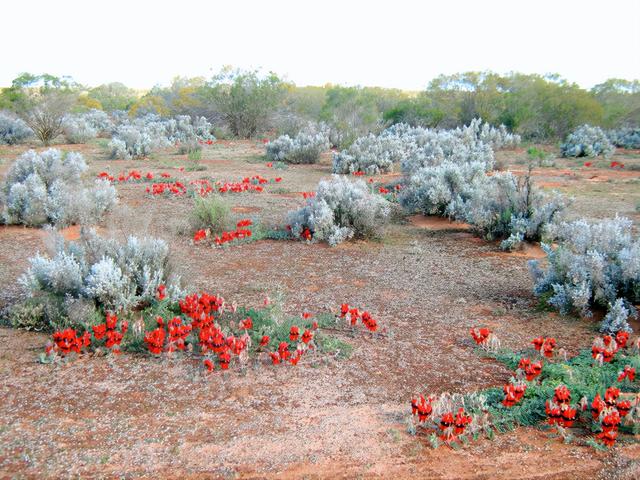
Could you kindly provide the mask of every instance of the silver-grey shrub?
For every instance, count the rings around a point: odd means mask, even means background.
[[[608,131],[607,130],[607,135],[611,142],[617,147],[628,149],[640,149],[640,127],[627,127]]]
[[[64,136],[67,143],[74,144],[81,144],[86,143],[98,136],[98,130],[92,126],[92,125],[87,119],[80,115],[67,115],[63,121],[62,127]]]
[[[312,126],[308,126],[302,129],[292,138],[285,134],[266,144],[266,154],[269,159],[275,161],[279,161],[296,164],[310,164],[319,162],[321,153],[329,148],[330,144],[328,134],[324,129]]]
[[[20,142],[34,135],[33,132],[24,121],[9,114],[4,112],[0,112],[0,145],[5,144],[12,145]]]
[[[21,155],[10,168],[0,190],[0,204],[3,223],[33,226],[52,224],[62,226],[77,223],[93,222],[99,220],[105,212],[111,209],[117,200],[115,188],[107,181],[97,180],[91,188],[84,188],[80,175],[88,168],[81,154],[73,152],[64,154],[58,149],[49,149],[40,153],[30,150]]]
[[[549,244],[542,244],[547,256],[545,269],[536,261],[529,261],[535,284],[534,293],[541,297],[564,313],[575,311],[585,315],[590,315],[593,306],[608,307],[620,299],[633,304],[640,302],[640,240],[633,235],[632,222],[628,219],[620,217],[593,222],[582,219],[550,226],[548,233],[550,239],[558,244],[555,249]]]
[[[468,223],[476,233],[489,240],[502,240],[500,245],[503,250],[514,250],[524,241],[536,241],[542,239],[548,226],[555,222],[565,209],[568,203],[565,197],[557,193],[547,194],[535,187],[529,175],[519,178],[509,173],[497,172],[490,176],[484,176],[483,180],[475,183],[468,200],[458,208],[464,212],[458,218]]]
[[[588,125],[582,125],[570,134],[560,148],[563,157],[590,157],[603,156],[606,158],[610,157],[615,151],[615,147],[601,128]]]
[[[66,242],[61,237],[57,237],[55,251],[51,257],[39,254],[29,260],[30,266],[20,279],[21,283],[33,297],[43,293],[66,299],[82,299],[94,301],[96,306],[108,311],[119,311],[139,306],[153,300],[160,285],[166,285],[168,298],[177,299],[182,295],[179,278],[172,276],[169,261],[169,246],[162,239],[129,237],[125,243],[99,237],[94,230],[83,229],[79,241]]]
[[[390,203],[380,196],[372,194],[366,184],[360,180],[353,182],[347,178],[335,175],[331,180],[323,180],[319,182],[315,197],[307,199],[305,206],[296,211],[289,212],[288,222],[293,236],[302,239],[305,229],[309,229],[313,241],[325,241],[334,246],[346,240],[353,238],[370,238],[379,236],[381,228],[387,221],[390,211]]]

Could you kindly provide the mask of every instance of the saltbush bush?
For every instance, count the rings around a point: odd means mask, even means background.
[[[9,114],[4,112],[0,112],[0,145],[5,144],[12,145],[20,142],[32,136],[33,132],[24,121]]]
[[[347,178],[335,176],[330,180],[324,180],[319,183],[315,196],[307,199],[306,205],[300,209],[289,213],[289,223],[292,235],[296,238],[315,241],[325,241],[334,246],[350,238],[369,238],[379,236],[382,225],[387,221],[390,211],[390,203],[380,196],[372,194],[366,184],[360,180],[352,182]]]
[[[329,148],[330,144],[328,135],[326,129],[320,128],[315,128],[312,124],[300,130],[292,139],[289,135],[283,135],[270,142],[266,146],[266,155],[270,160],[298,164],[306,164],[317,163],[320,158],[321,153]]]
[[[589,222],[584,219],[552,225],[548,232],[549,238],[557,243],[557,247],[542,244],[547,256],[546,268],[542,268],[537,260],[530,261],[530,266],[535,283],[534,293],[564,313],[576,312],[589,316],[594,305],[606,308],[620,300],[636,305],[640,300],[640,240],[633,235],[631,220],[620,217],[595,222]]]
[[[587,125],[582,125],[570,134],[568,136],[566,140],[561,146],[561,153],[563,157],[594,157],[602,155],[606,158],[611,156],[614,152],[615,148],[603,130],[598,127]]]
[[[509,250],[516,248],[524,241],[536,241],[542,239],[547,226],[551,225],[567,205],[566,199],[558,194],[545,194],[534,186],[529,175],[523,178],[518,178],[508,172],[484,177],[483,181],[477,182],[468,200],[460,208],[464,211],[460,218],[470,224],[475,232],[489,240],[502,240],[500,245],[502,249]]]
[[[24,224],[30,226],[36,226],[44,224],[51,224],[62,226],[77,223],[98,221],[116,202],[116,190],[107,180],[95,180],[93,188],[83,188],[81,174],[88,168],[81,154],[73,152],[64,154],[58,149],[50,149],[40,153],[30,150],[19,157],[9,170],[0,191],[0,205],[2,209],[2,222],[9,224]]]
[[[86,143],[90,140],[96,138],[98,135],[98,131],[90,123],[87,119],[80,115],[66,116],[62,126],[64,136],[67,143],[74,144],[81,144]]]
[[[627,127],[614,130],[608,130],[607,135],[611,142],[617,147],[628,149],[640,149],[640,127]]]
[[[161,285],[166,286],[166,295],[172,299],[177,299],[182,293],[179,286],[179,279],[171,275],[169,264],[169,246],[162,239],[129,237],[123,245],[114,240],[101,238],[94,231],[82,228],[79,241],[66,242],[60,236],[56,240],[55,252],[52,257],[44,256],[39,254],[29,260],[31,266],[19,280],[31,296],[48,295],[61,299],[90,300],[101,310],[116,312],[147,304],[155,298]]]
[[[476,118],[469,126],[452,130],[437,130],[400,124],[393,125],[377,136],[372,134],[359,138],[346,150],[334,154],[334,173],[353,173],[359,171],[369,174],[385,173],[393,170],[394,163],[400,162],[403,172],[409,175],[424,167],[438,165],[446,161],[461,163],[484,162],[488,171],[494,167],[494,149],[515,146],[520,142],[519,136],[511,134],[502,126],[495,128]]]

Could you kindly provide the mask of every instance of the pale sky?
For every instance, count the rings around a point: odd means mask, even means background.
[[[67,75],[89,86],[118,80],[133,88],[149,88],[156,84],[167,85],[174,76],[210,76],[224,65],[271,70],[299,85],[321,85],[328,83],[393,87],[420,91],[434,76],[473,70],[492,70],[497,72],[556,73],[587,88],[612,77],[640,79],[640,0],[520,0],[441,0],[436,2],[395,0],[380,1],[318,0],[195,1],[189,0],[157,1],[25,0],[5,2],[0,6],[0,46],[0,86],[6,86],[21,72]]]

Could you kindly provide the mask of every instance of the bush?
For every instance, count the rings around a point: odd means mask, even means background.
[[[322,152],[328,149],[330,145],[326,131],[316,129],[310,126],[302,130],[292,139],[287,135],[283,135],[272,141],[266,145],[266,155],[270,160],[298,164],[308,164],[317,163]]]
[[[628,149],[640,149],[640,128],[635,128],[628,127],[614,130],[609,130],[607,133],[609,140],[617,147]]]
[[[595,157],[601,155],[608,159],[614,152],[615,148],[603,130],[598,127],[587,125],[582,125],[570,134],[561,146],[561,153],[563,157]]]
[[[85,189],[80,178],[81,173],[88,168],[81,154],[77,153],[62,154],[60,150],[50,149],[41,153],[30,150],[19,157],[9,170],[1,191],[2,221],[9,224],[22,224],[33,226],[49,223],[60,226],[83,222],[98,221],[116,202],[116,189],[106,180],[96,180],[93,188]]]
[[[0,112],[0,144],[5,144],[12,145],[20,142],[32,136],[33,132],[23,120],[14,117],[4,112]]]
[[[169,247],[163,240],[151,238],[138,239],[132,236],[123,244],[97,236],[94,230],[82,229],[79,241],[65,243],[61,236],[57,240],[55,255],[50,259],[39,254],[29,260],[30,266],[26,273],[20,278],[20,282],[32,296],[47,294],[60,299],[91,300],[98,309],[115,312],[147,304],[155,299],[159,285],[166,285],[168,298],[175,299],[181,295],[179,279],[171,278],[169,264]]]
[[[517,145],[520,140],[519,136],[508,133],[504,126],[496,128],[475,119],[469,126],[452,130],[437,130],[419,127],[412,127],[406,124],[396,124],[376,136],[372,134],[357,139],[347,150],[334,154],[334,173],[351,173],[362,171],[368,174],[386,173],[393,170],[394,163],[400,162],[403,172],[409,175],[424,167],[435,166],[447,161],[459,163],[484,162],[486,170],[491,170],[494,165],[493,149]]]
[[[548,231],[550,238],[559,244],[556,248],[543,244],[547,257],[546,270],[541,268],[538,261],[530,260],[530,266],[535,283],[534,294],[546,299],[547,303],[556,307],[564,314],[575,311],[585,315],[591,315],[591,308],[596,305],[606,308],[614,304],[619,299],[623,299],[627,302],[636,303],[640,302],[640,240],[633,237],[631,221],[625,218],[618,217],[591,223],[583,219],[552,226]]]
[[[402,206],[411,212],[419,212],[425,215],[438,215],[453,218],[459,218],[464,216],[464,205],[471,197],[478,185],[485,180],[485,164],[481,162],[457,163],[450,161],[446,161],[439,165],[431,167],[424,167],[418,170],[407,179],[405,188],[400,191],[399,200]]]
[[[346,240],[352,238],[369,238],[378,236],[382,225],[387,221],[390,210],[389,202],[380,196],[372,194],[363,181],[352,182],[347,178],[335,176],[330,180],[324,180],[319,183],[315,197],[308,198],[305,206],[299,210],[290,212],[289,219],[292,235],[296,238],[317,241],[327,241],[332,247]]]
[[[62,127],[64,136],[67,143],[76,144],[83,144],[98,136],[98,132],[83,116],[77,115],[65,117]]]
[[[2,222],[9,224],[24,224],[32,227],[47,223],[62,226],[76,223],[98,221],[116,202],[116,189],[106,180],[96,180],[93,188],[85,189],[82,184],[81,175],[87,167],[82,155],[78,153],[63,153],[55,148],[39,153],[31,150],[20,156],[10,169],[1,190]]]
[[[600,331],[607,334],[616,334],[617,332],[624,331],[631,332],[632,330],[628,322],[629,317],[636,318],[637,314],[634,307],[632,305],[628,305],[623,299],[617,299],[613,304],[609,304],[609,311],[602,321]]]
[[[482,182],[478,182],[469,199],[463,206],[464,214],[459,218],[470,224],[475,232],[489,240],[495,240],[502,239],[501,248],[507,250],[511,250],[518,247],[524,240],[536,241],[541,239],[546,229],[566,207],[566,200],[560,194],[550,195],[544,194],[532,184],[530,176],[519,179],[510,173],[497,173],[491,176],[487,176]]]
[[[219,195],[212,195],[205,197],[196,197],[194,206],[189,216],[189,221],[190,235],[196,231],[201,230],[209,230],[211,235],[221,235],[223,231],[229,231],[232,227],[229,205]]]

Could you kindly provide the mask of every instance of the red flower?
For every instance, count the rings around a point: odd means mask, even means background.
[[[164,344],[165,336],[165,332],[163,328],[159,327],[154,330],[145,334],[144,340],[150,352],[154,354],[161,354]]]
[[[206,230],[204,229],[203,229],[196,231],[194,234],[193,240],[194,242],[198,242],[206,238],[207,234]]]
[[[623,371],[619,373],[618,380],[618,381],[622,381],[626,378],[628,378],[631,383],[635,380],[635,368],[630,366],[631,365],[626,365]]]
[[[589,162],[584,162],[584,166],[586,167],[590,167],[592,166],[592,162],[588,161]]]
[[[206,358],[203,363],[209,372],[210,372],[214,370],[214,364],[211,359]]]
[[[270,341],[270,337],[267,335],[265,335],[261,338],[260,345],[262,347],[267,346]]]
[[[625,348],[627,344],[629,337],[629,333],[625,331],[618,331],[615,338],[618,348]]]
[[[319,326],[317,321],[313,321],[312,326],[312,330],[317,330]]]
[[[349,307],[350,308],[348,304],[342,304],[341,307],[341,312],[340,316],[344,318],[349,311]]]
[[[159,301],[163,300],[166,296],[166,289],[165,285],[159,285],[157,289],[157,297]]]
[[[308,241],[309,241],[312,239],[312,235],[310,230],[309,228],[305,228],[302,233],[302,238]]]
[[[221,369],[226,370],[228,369],[231,357],[227,350],[223,352],[218,355]]]
[[[271,162],[269,162],[265,165],[270,168],[273,166],[273,163]]]
[[[596,394],[591,406],[592,416],[594,421],[598,419],[602,410],[607,406],[601,398],[599,394]]]
[[[107,313],[106,316],[106,327],[108,330],[112,330],[116,328],[118,319],[117,320],[117,316],[113,314]]]
[[[617,399],[618,398],[620,394],[620,390],[618,388],[614,387],[610,387],[605,391],[604,402],[609,406],[615,406]]]
[[[472,328],[470,331],[471,335],[476,343],[476,344],[480,345],[486,342],[486,341],[491,333],[489,329],[487,328]]]
[[[102,339],[105,336],[106,332],[106,324],[101,324],[92,327],[93,332],[96,339],[98,340]]]
[[[618,401],[616,405],[616,407],[621,417],[623,417],[627,415],[630,411],[632,407],[631,403],[628,399],[623,401]]]
[[[280,362],[280,355],[276,352],[270,352],[270,355],[272,360],[272,364],[275,365],[279,364]]]
[[[291,342],[294,342],[298,340],[299,336],[299,328],[295,325],[290,328],[290,330],[289,337]]]
[[[308,319],[312,317],[312,314],[308,312],[304,312],[302,315],[303,320],[304,319]]]
[[[310,330],[306,329],[303,334],[302,337],[302,341],[306,344],[307,344],[312,340],[313,336],[313,335]]]
[[[253,323],[251,317],[247,317],[247,318],[241,321],[240,324],[240,328],[245,330],[252,329],[253,327]]]

